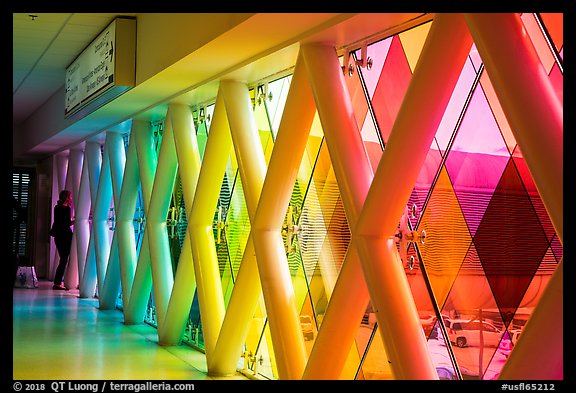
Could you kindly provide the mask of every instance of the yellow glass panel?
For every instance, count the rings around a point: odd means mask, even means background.
[[[269,325],[267,322],[264,331],[264,335],[260,343],[256,357],[254,370],[256,375],[265,377],[269,379],[278,379],[278,375],[272,343]]]
[[[305,300],[299,316],[300,320],[300,325],[302,332],[304,340],[306,351],[309,356],[312,349],[313,345],[317,336],[318,331],[316,326],[316,322],[313,309],[311,304],[310,297],[307,296]]]
[[[426,38],[428,34],[429,30],[431,26],[431,21],[401,33],[399,35],[405,53],[412,72],[413,73]]]
[[[422,261],[426,269],[431,286],[439,305],[443,304],[456,277],[471,242],[471,237],[445,167],[443,167],[435,186],[418,228],[418,232],[425,231],[425,243],[420,245]]]
[[[386,351],[380,334],[377,327],[366,356],[362,365],[363,377],[367,380],[390,380],[394,379]],[[368,327],[364,327],[362,324],[360,329],[365,333],[361,336],[357,335],[357,341],[360,347],[366,347],[366,342],[370,339],[371,329]]]

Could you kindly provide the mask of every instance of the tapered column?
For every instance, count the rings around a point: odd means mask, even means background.
[[[136,267],[137,260],[136,243],[134,228],[134,218],[138,194],[138,188],[140,184],[138,161],[137,157],[135,137],[131,136],[129,140],[128,149],[120,198],[116,213],[116,231],[115,233],[118,238],[118,247],[122,293],[123,308],[129,304]],[[132,126],[133,130],[137,121],[133,121]]]
[[[129,303],[124,306],[124,315],[126,324],[139,324],[143,322],[152,286],[152,276],[151,269],[148,233],[146,224],[144,231],[142,243],[135,272]],[[145,215],[148,213],[156,168],[157,164],[157,160],[154,148],[154,140],[152,128],[148,122],[142,121],[135,121],[131,135],[135,140],[142,191]]]
[[[86,259],[90,234],[89,222],[88,222],[91,204],[90,195],[89,166],[87,160],[87,153],[88,145],[94,142],[86,142],[86,147],[84,151],[84,155],[80,185],[77,198],[78,202],[75,209],[74,226],[74,230],[77,250],[78,274],[78,283],[81,285]],[[80,292],[82,292],[81,287]]]
[[[168,115],[164,125],[164,130],[152,192],[150,202],[150,207],[147,213],[147,234],[149,243],[151,268],[152,268],[154,298],[156,310],[158,330],[161,331],[174,281],[167,227],[167,218],[178,167],[171,120]]]
[[[90,230],[88,245],[85,257],[84,269],[81,280],[79,293],[81,298],[88,298],[94,296],[97,283],[96,270],[96,263],[94,245],[94,232]],[[86,142],[85,157],[84,163],[88,170],[90,190],[90,206],[95,205],[101,168],[102,158],[100,150],[100,144],[96,142]],[[85,224],[86,228],[89,228],[88,216],[86,217]],[[75,226],[79,225],[77,216]]]
[[[106,270],[105,278],[102,292],[99,295],[101,309],[115,309],[120,287],[120,268],[118,242],[118,235],[115,227],[113,234],[112,242]],[[116,221],[117,211],[120,204],[120,198],[124,171],[126,163],[126,156],[123,138],[121,134],[116,132],[108,132],[107,139],[110,138],[110,145],[108,151],[110,166],[115,216],[115,223]]]
[[[307,45],[302,47],[302,51],[326,140],[349,225],[353,233],[353,229],[361,210],[373,177],[373,172],[363,143],[347,89],[335,51],[333,47],[321,45]],[[368,302],[368,293],[353,241],[352,241],[334,289],[307,366],[303,378],[308,379],[339,379]]]
[[[315,110],[312,95],[302,67],[297,65],[293,76],[282,119],[272,155],[269,170],[264,181],[262,157],[257,158],[253,175],[246,172],[250,182],[254,179],[252,196],[255,200],[247,203],[249,215],[253,228],[248,240],[217,345],[210,372],[214,374],[226,375],[234,372],[257,304],[261,289],[265,287],[264,295],[280,379],[299,379],[305,362],[305,352],[294,299],[294,294],[286,257],[280,232],[305,147]],[[268,232],[277,232],[275,242],[281,249],[275,248],[276,254],[258,253],[258,261],[255,256],[254,238]],[[292,319],[292,323],[288,324],[283,323],[283,319]],[[261,146],[253,146],[254,150],[260,152]],[[257,135],[252,143],[260,143]],[[265,208],[258,203],[258,196],[261,204],[265,200]],[[259,248],[265,250],[266,244]],[[259,225],[257,216],[261,217]],[[258,209],[253,210],[257,203]]]
[[[211,359],[221,327],[225,312],[225,308],[212,227],[212,223],[227,163],[232,146],[232,142],[223,96],[219,90],[203,158],[197,185],[199,192],[195,194],[189,224],[189,228],[197,290],[205,347],[207,364],[211,364]]]
[[[68,159],[68,154],[60,153],[54,157],[53,163],[54,167],[53,174],[54,179],[52,193],[51,224],[53,221],[53,209],[59,197],[59,192],[65,188]],[[55,271],[59,261],[59,257],[53,239],[50,243],[50,253],[51,263],[48,272],[48,277],[51,281],[54,279]]]
[[[196,288],[196,284],[189,232],[188,227],[180,256],[164,324],[159,332],[159,344],[164,345],[174,345],[179,344],[188,319]],[[190,217],[201,165],[200,155],[191,110],[187,105],[179,104],[170,104],[168,111],[171,120],[182,185],[184,200],[186,208],[186,216]]]
[[[75,209],[78,202],[78,198],[83,161],[83,145],[70,149],[65,188],[71,191],[73,196],[72,217],[73,219],[75,215]],[[78,278],[78,262],[76,240],[76,236],[74,232],[73,235],[72,244],[69,259],[64,278],[65,285],[69,288],[77,288],[79,283]]]
[[[394,235],[422,166],[470,50],[472,41],[462,14],[436,14],[409,86],[393,127],[356,228],[358,250],[373,306],[393,372],[397,379],[438,379],[437,374],[431,359],[412,295],[394,240]]]
[[[563,107],[557,96],[518,14],[499,13],[495,14],[479,14],[466,14],[466,19],[478,50],[510,126],[544,204],[561,242],[563,243]],[[557,268],[500,375],[501,379],[538,379],[543,380],[563,378],[563,264],[561,260]]]
[[[209,364],[209,374],[214,375],[228,375],[234,373],[242,350],[261,290],[259,283],[257,267],[255,258],[252,233],[248,238],[230,300],[214,352]],[[220,92],[224,100],[237,160],[239,165],[239,171],[249,218],[252,224],[266,172],[266,164],[246,85],[233,81],[222,81]]]
[[[108,221],[109,213],[112,200],[112,190],[109,155],[108,152],[110,148],[111,140],[110,134],[107,134],[104,146],[104,150],[96,200],[93,210],[93,215],[92,230],[94,233],[94,238],[96,262],[97,284],[98,293],[102,294],[108,260],[110,253],[110,233]]]

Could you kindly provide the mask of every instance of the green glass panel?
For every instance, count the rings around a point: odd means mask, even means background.
[[[226,228],[225,230],[233,276],[236,277],[239,268],[250,231],[251,226],[244,197],[242,183],[238,172],[234,186],[226,219]]]

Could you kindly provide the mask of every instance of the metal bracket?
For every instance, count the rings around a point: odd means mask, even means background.
[[[360,53],[361,55],[359,59],[354,59],[354,64],[350,64],[350,55],[351,51],[349,47],[345,48],[344,60],[345,66],[342,68],[345,73],[348,69],[348,75],[351,77],[354,71],[354,66],[356,66],[370,70],[373,64],[373,60],[367,55],[367,43],[365,40],[360,47]]]
[[[409,213],[412,218],[416,218],[417,214],[417,208],[414,204],[410,210],[406,207],[400,221],[399,227],[394,237],[399,246],[399,251],[402,262],[407,264],[411,271],[414,265],[414,260],[407,257],[407,250],[410,242],[419,242],[424,245],[426,236],[426,232],[423,230],[419,232],[409,229],[408,222]]]
[[[295,223],[296,219],[296,207],[292,205],[289,205],[286,217],[286,224],[283,225],[282,230],[282,234],[286,234],[286,239],[285,248],[287,255],[291,250],[292,246],[292,242],[293,236],[299,233],[301,228]]]
[[[217,215],[217,220],[215,224],[215,226],[217,230],[217,235],[216,244],[220,244],[222,240],[222,231],[225,229],[226,225],[225,221],[223,219],[223,209],[221,205],[219,205],[217,210],[218,216]]]

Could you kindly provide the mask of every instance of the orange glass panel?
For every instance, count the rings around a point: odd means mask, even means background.
[[[435,296],[439,305],[443,304],[454,281],[471,242],[471,237],[463,215],[445,167],[442,167],[440,174],[425,210],[417,230],[418,232],[425,231],[426,235],[424,244],[420,245],[422,261],[425,267]]]
[[[557,50],[560,51],[563,47],[563,14],[559,13],[541,13],[540,16],[548,33],[550,36]]]
[[[516,145],[516,141],[513,135],[512,131],[504,113],[493,86],[487,73],[483,72],[480,78],[480,83],[489,105],[507,146],[510,153],[513,151]]]
[[[390,380],[394,379],[388,358],[380,332],[376,329],[362,365],[363,378],[367,380]],[[357,338],[360,347],[365,346],[370,336],[371,330],[369,326],[363,327],[361,325],[361,329],[364,329],[365,335],[361,338],[363,339]]]
[[[413,73],[425,41],[431,26],[431,21],[401,33],[399,35],[405,53],[412,72]]]

